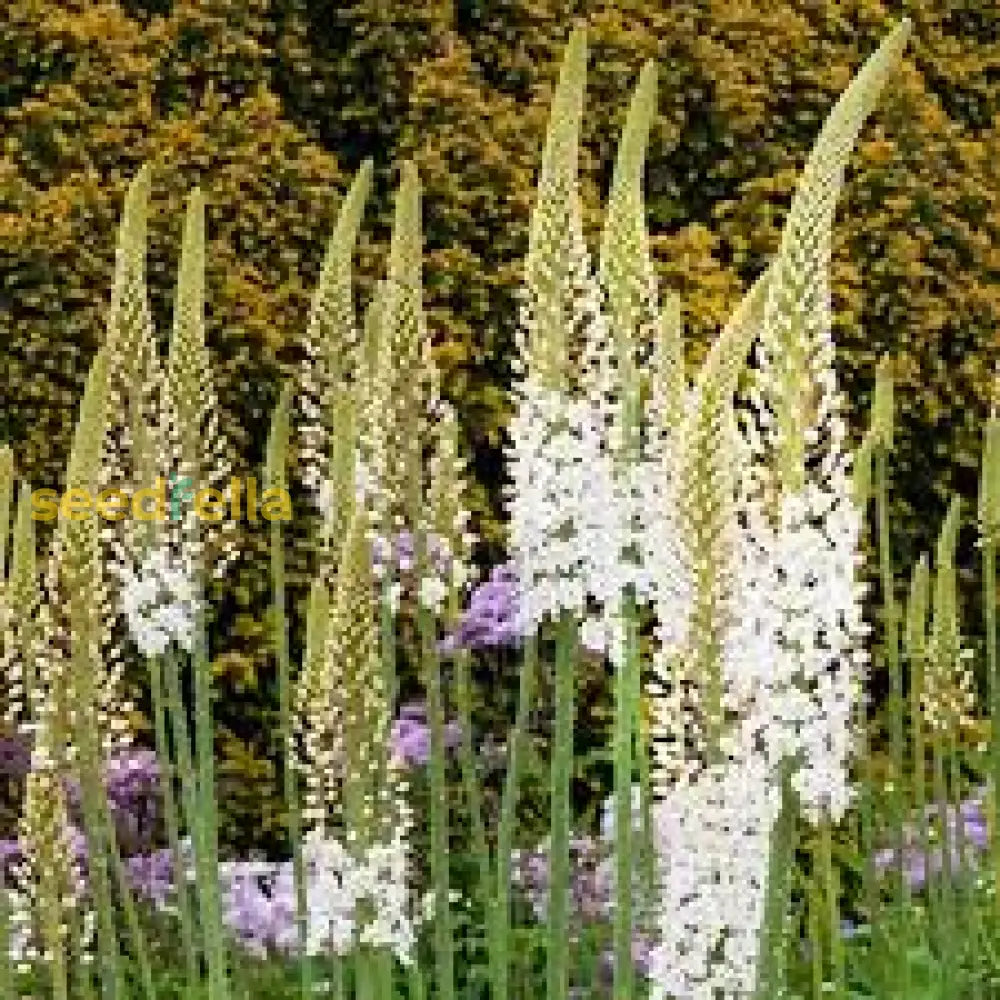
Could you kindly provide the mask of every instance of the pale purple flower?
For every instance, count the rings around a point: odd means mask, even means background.
[[[949,804],[944,811],[949,838],[949,859],[952,872],[957,872],[962,866],[963,855],[967,867],[978,863],[978,854],[986,852],[990,846],[982,794],[977,797],[965,800],[957,807]],[[904,828],[903,874],[912,891],[919,891],[925,885],[928,875],[941,872],[944,865],[944,852],[942,843],[930,844],[926,857],[919,841],[919,831],[915,824],[907,824]],[[875,868],[881,872],[893,869],[896,863],[896,850],[890,847],[878,851],[875,856]],[[935,804],[926,807],[924,811],[930,829],[940,824],[940,807]],[[959,851],[959,835],[962,843]]]
[[[458,648],[473,649],[512,645],[517,645],[523,637],[523,630],[518,613],[518,582],[514,564],[508,563],[493,568],[488,581],[481,584],[472,592],[469,604],[455,633],[445,638],[439,645],[440,652],[450,652]]]
[[[223,896],[223,920],[226,926],[247,949],[264,956],[273,951],[291,952],[297,944],[296,903],[293,870],[290,863],[264,864],[249,862],[237,862],[228,865],[225,889]]]
[[[174,863],[173,852],[169,847],[146,854],[135,855],[124,860],[125,869],[133,889],[158,906],[164,905],[172,893],[174,884]]]
[[[390,738],[393,756],[403,760],[408,766],[425,765],[430,757],[430,728],[426,720],[426,707],[420,703],[411,703],[400,707],[399,716],[393,723]],[[458,745],[461,737],[461,731],[457,722],[450,722],[445,729],[445,746],[451,750]]]
[[[160,778],[158,761],[154,750],[131,749],[114,754],[106,765],[105,784],[111,814],[122,849],[127,854],[139,853],[151,846],[159,811]],[[80,784],[73,778],[66,781],[68,803],[74,814],[78,814],[82,801]]]

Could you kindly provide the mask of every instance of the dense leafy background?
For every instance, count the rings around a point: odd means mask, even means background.
[[[85,373],[100,339],[110,292],[117,218],[128,181],[145,160],[154,163],[149,265],[152,306],[163,337],[169,328],[185,193],[199,183],[208,199],[208,334],[238,472],[258,468],[281,373],[291,371],[322,253],[350,176],[366,156],[374,157],[376,178],[358,261],[360,306],[382,271],[399,160],[414,158],[424,186],[426,304],[448,393],[458,405],[478,481],[476,504],[484,563],[501,557],[499,448],[527,223],[558,59],[574,16],[589,23],[590,75],[582,167],[588,232],[595,235],[629,94],[644,59],[658,60],[661,98],[646,170],[649,222],[661,285],[682,292],[690,362],[694,365],[747,284],[775,249],[797,171],[837,95],[894,21],[906,13],[916,26],[904,71],[863,136],[835,234],[834,291],[840,369],[856,434],[865,422],[878,355],[894,355],[901,431],[895,451],[893,541],[901,573],[932,543],[951,490],[969,498],[959,554],[969,633],[981,628],[971,525],[980,434],[1000,325],[1000,9],[983,2],[840,0],[755,4],[721,0],[592,4],[521,0],[402,3],[371,0],[7,0],[0,15],[0,437],[15,442],[20,472],[36,485],[58,486]],[[215,632],[224,840],[234,846],[279,827],[273,747],[274,670],[266,643],[267,587],[262,533],[248,526],[234,584],[221,593]],[[291,582],[302,584],[307,552],[299,534]],[[484,669],[483,683],[503,683],[495,671]]]

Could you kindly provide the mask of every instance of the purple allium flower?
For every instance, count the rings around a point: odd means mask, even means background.
[[[134,749],[115,754],[108,763],[105,775],[105,783],[111,815],[114,822],[118,839],[125,854],[138,853],[150,847],[159,811],[159,795],[160,789],[159,766],[155,752],[150,750]],[[82,801],[82,792],[76,779],[67,779],[66,784],[68,803],[72,811],[78,816]]]
[[[966,865],[977,864],[977,854],[989,849],[989,839],[981,789],[977,797],[964,800],[958,807],[949,804],[945,810],[945,822],[949,837],[949,855],[951,871],[958,871],[962,866],[963,855]],[[944,868],[944,853],[942,844],[930,845],[927,857],[923,853],[919,839],[919,831],[913,823],[904,826],[903,875],[913,892],[922,889],[929,874],[936,874]],[[896,850],[890,847],[878,851],[875,856],[875,869],[882,872],[895,867]],[[935,804],[926,807],[924,813],[930,824],[940,823],[941,808]],[[960,852],[958,840],[959,835],[962,842]]]
[[[571,934],[575,939],[585,925],[609,925],[613,914],[614,884],[614,860],[607,843],[593,837],[577,837],[570,840],[570,890]],[[549,889],[549,868],[548,845],[546,841],[533,851],[516,851],[513,856],[512,881],[525,893],[539,921],[546,921]],[[632,938],[632,956],[637,971],[642,975],[647,975],[653,941],[637,928]],[[610,977],[613,972],[613,953],[605,953],[601,959],[601,975]]]
[[[393,724],[390,738],[393,755],[401,759],[409,766],[426,765],[430,756],[430,728],[426,720],[426,707],[420,703],[410,703],[400,708],[398,717]],[[450,749],[458,745],[461,738],[461,731],[457,722],[450,722],[445,727],[445,746]]]
[[[172,891],[174,883],[174,863],[173,852],[169,847],[146,854],[136,855],[125,859],[125,867],[130,883],[136,891],[156,905],[161,906],[166,903]]]
[[[516,571],[511,563],[493,568],[488,580],[477,587],[472,593],[468,607],[455,633],[445,638],[439,645],[441,652],[450,652],[458,648],[474,649],[518,644],[523,636],[518,614],[517,585]]]
[[[271,950],[291,951],[297,946],[296,905],[293,871],[290,863],[264,864],[249,862],[236,862],[228,865],[223,902],[223,919],[225,924],[249,950],[264,956]]]

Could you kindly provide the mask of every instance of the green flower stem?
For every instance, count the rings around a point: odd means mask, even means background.
[[[334,956],[331,963],[330,973],[331,975],[331,992],[332,1000],[345,1000],[346,994],[344,979],[344,960],[338,956]]]
[[[93,874],[99,926],[105,925],[111,936],[111,972],[114,984],[113,995],[124,997],[124,981],[111,901],[111,889],[107,866],[110,859],[143,987],[144,996],[151,1000],[156,997],[144,934],[138,919],[131,887],[121,858],[102,780],[95,731],[86,721],[78,730],[77,739],[81,760],[80,772],[83,809],[88,846],[88,871]],[[92,690],[81,692],[85,703],[92,704]],[[103,907],[107,907],[107,913],[102,913]]]
[[[383,947],[374,956],[377,985],[377,1000],[394,1000],[393,957],[392,953]]]
[[[185,711],[180,682],[177,653],[173,650],[168,650],[164,660],[167,697],[175,750],[181,782],[182,802],[185,826],[191,838],[193,847],[196,889],[199,907],[199,922],[202,929],[202,947],[207,947],[205,888],[207,879],[205,874],[206,854],[202,841],[203,828],[198,819],[198,797]],[[210,959],[206,952],[206,963]]]
[[[489,949],[492,992],[491,1000],[508,1000],[510,960],[510,899],[511,859],[518,790],[518,781],[531,707],[534,696],[535,677],[538,666],[538,645],[537,630],[527,637],[519,674],[519,685],[515,724],[509,738],[508,760],[502,799],[497,844],[497,882]]]
[[[84,823],[88,852],[88,879],[92,887],[97,915],[97,941],[100,960],[102,992],[105,997],[118,998],[123,996],[124,981],[115,926],[108,866],[108,829],[102,821],[100,802],[106,803],[102,779],[95,719],[92,711],[85,710],[79,713],[77,722],[69,734],[79,754],[79,761],[75,771],[80,783]],[[96,706],[90,650],[90,638],[93,633],[93,616],[88,605],[89,595],[76,590],[70,594],[69,618],[73,636],[71,659],[72,678],[79,703],[89,709]]]
[[[987,534],[982,541],[983,565],[983,600],[986,632],[987,678],[991,730],[990,737],[990,764],[992,792],[992,814],[990,818],[992,866],[995,883],[994,902],[996,920],[1000,921],[1000,677],[998,673],[996,611],[997,594],[996,583],[996,545],[991,535]]]
[[[633,729],[636,712],[635,695],[638,685],[634,679],[638,672],[635,598],[631,586],[622,597],[626,634],[623,660],[615,674],[614,771],[615,801],[615,907],[613,932],[614,948],[613,994],[616,1000],[628,1000],[632,997],[634,973],[631,951],[633,926],[632,899],[633,866],[632,859],[632,785],[633,771],[632,748]]]
[[[912,768],[919,843],[921,854],[926,860],[930,855],[930,830],[928,818],[926,814],[927,800],[927,777],[926,744],[922,705],[924,677],[924,653],[922,649],[915,652],[910,664],[911,692],[911,713],[913,732],[913,761]],[[925,884],[927,891],[931,892],[929,873]]]
[[[477,774],[473,742],[472,702],[470,672],[470,656],[466,649],[457,649],[454,655],[455,691],[459,725],[461,730],[459,751],[466,802],[469,813],[473,847],[479,875],[479,900],[483,913],[488,915],[492,897],[490,859],[483,818],[481,789]],[[457,591],[451,587],[449,598],[451,604],[450,618],[453,623],[459,616]]]
[[[7,885],[2,872],[0,872],[0,1000],[14,1000],[13,985],[13,971],[10,959],[10,910]]]
[[[198,960],[195,944],[189,888],[183,874],[185,869],[180,847],[179,825],[176,800],[174,795],[173,766],[168,745],[164,683],[159,656],[149,657],[150,683],[154,716],[154,730],[156,747],[160,770],[160,780],[168,842],[174,861],[175,878],[188,988],[189,993],[194,993],[199,983]]]
[[[823,937],[820,924],[820,906],[816,898],[815,888],[810,894],[808,905],[808,939],[810,947],[810,965],[812,981],[812,996],[818,998],[824,996],[823,953]]]
[[[302,855],[302,837],[296,776],[291,748],[291,673],[286,602],[285,556],[281,521],[272,521],[270,535],[270,550],[273,603],[273,622],[278,671],[279,703],[279,725],[283,764],[283,794],[293,861],[293,874],[296,898],[296,918],[299,946],[300,989],[302,1000],[309,1000],[312,995],[312,963],[306,952],[307,930],[307,907],[305,873]]]
[[[951,837],[947,822],[948,792],[946,784],[944,760],[945,750],[941,733],[936,728],[932,738],[933,746],[934,776],[934,794],[938,807],[942,833],[941,839],[942,867],[938,877],[940,914],[939,921],[942,938],[942,952],[946,962],[953,953],[955,920],[951,859]]]
[[[642,876],[642,894],[640,898],[640,926],[647,932],[652,932],[658,894],[656,858],[653,839],[652,806],[652,787],[649,743],[647,729],[641,717],[641,671],[637,667],[632,676],[633,685],[633,702],[635,709],[634,727],[641,805],[641,820],[640,869]],[[635,631],[635,652],[639,667],[638,618],[634,622]]]
[[[831,995],[838,1000],[846,998],[843,944],[840,932],[840,915],[839,882],[833,862],[832,851],[832,832],[830,818],[824,817],[820,824],[820,843],[821,869],[829,932],[831,965],[833,990]]]
[[[764,918],[761,933],[760,959],[757,978],[757,1000],[769,1000],[780,995],[784,987],[787,943],[786,927],[790,887],[790,877],[794,860],[796,805],[791,782],[794,763],[786,758],[781,764],[781,805],[771,841]]]
[[[435,900],[435,925],[434,930],[437,994],[440,1000],[454,1000],[454,963],[449,891],[448,857],[449,851],[448,805],[445,764],[443,701],[439,662],[435,646],[436,634],[435,623],[430,611],[421,603],[418,609],[423,671],[427,695],[427,712],[430,724],[430,785],[431,875]],[[423,567],[422,553],[418,553],[417,567]]]
[[[424,981],[423,974],[418,963],[414,961],[409,970],[409,993],[408,1000],[425,1000],[426,992]]]
[[[547,1000],[566,1000],[569,987],[568,922],[570,798],[573,756],[574,714],[574,658],[576,625],[573,613],[564,610],[561,615],[556,648],[555,681],[555,712],[550,790],[551,796],[550,892],[548,906]]]
[[[200,845],[204,860],[199,874],[203,921],[210,988],[209,1000],[228,1000],[227,963],[221,921],[218,875],[217,812],[214,784],[214,737],[211,709],[211,681],[204,622],[204,607],[198,608],[193,657],[197,772],[198,824],[201,828]]]
[[[885,645],[889,668],[890,682],[889,708],[890,714],[892,758],[892,792],[890,800],[896,866],[902,887],[902,905],[904,912],[908,912],[909,900],[909,887],[904,875],[904,806],[903,802],[904,762],[903,705],[902,678],[899,650],[898,619],[894,577],[892,566],[888,495],[888,455],[886,447],[880,444],[876,453],[876,481],[879,553],[885,629]]]
[[[369,948],[363,947],[356,950],[354,954],[355,988],[355,1000],[382,1000],[377,998],[372,957]]]

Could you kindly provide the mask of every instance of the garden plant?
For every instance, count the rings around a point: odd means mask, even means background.
[[[282,386],[254,489],[293,499],[281,515],[252,521],[268,549],[285,855],[227,857],[219,842],[210,601],[240,558],[233,477],[205,334],[206,204],[197,187],[188,199],[172,323],[164,352],[146,296],[149,163],[133,177],[122,209],[106,337],[89,370],[52,534],[41,535],[33,487],[19,473],[16,440],[0,449],[0,627],[6,769],[18,782],[20,815],[0,864],[0,999],[348,1000],[495,1000],[792,998],[985,1000],[1000,996],[1000,693],[996,640],[996,552],[1000,537],[1000,415],[985,424],[977,517],[951,503],[934,552],[911,567],[908,593],[899,595],[887,522],[895,414],[891,358],[880,361],[869,430],[852,447],[835,369],[829,270],[836,210],[851,152],[903,58],[911,26],[904,19],[860,68],[820,130],[784,222],[782,243],[692,373],[686,369],[679,296],[657,290],[647,234],[642,177],[658,96],[656,63],[641,68],[621,137],[595,258],[586,243],[577,171],[588,59],[584,27],[572,31],[552,102],[523,271],[505,501],[508,559],[479,580],[472,558],[468,469],[455,406],[445,398],[423,306],[421,182],[413,162],[401,163],[386,273],[358,318],[352,268],[373,176],[366,160],[342,203],[313,298],[297,375]],[[578,794],[582,665],[607,668],[613,692],[608,796],[599,806]],[[986,698],[979,696],[961,627],[955,550],[964,523],[978,530],[986,623]],[[471,692],[484,667],[517,672],[503,732],[489,731]],[[135,494],[160,482],[174,504],[108,517],[92,499]],[[890,677],[884,705],[870,698],[869,637],[877,621]],[[859,573],[865,532],[878,544],[878,602]],[[308,540],[311,564],[305,588],[287,574],[288,552]],[[125,674],[138,669],[152,733],[141,732]]]

